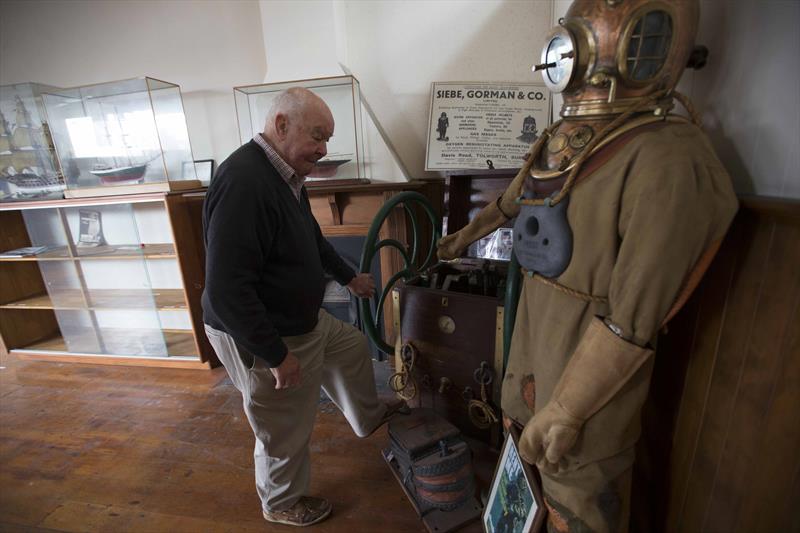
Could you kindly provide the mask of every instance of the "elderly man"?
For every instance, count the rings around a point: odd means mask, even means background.
[[[321,387],[342,411],[358,437],[367,436],[397,412],[406,409],[402,402],[389,406],[378,401],[367,341],[359,331],[321,310],[325,270],[358,297],[371,297],[375,286],[370,274],[355,274],[322,235],[311,211],[303,180],[326,153],[326,144],[334,130],[333,116],[323,100],[304,88],[291,88],[277,97],[268,114],[264,130],[222,162],[207,192],[203,216],[206,251],[206,285],[202,300],[207,336],[235,386],[242,394],[244,411],[256,437],[254,454],[256,484],[265,520],[302,527],[324,520],[331,512],[329,501],[307,495],[310,475],[309,443]]]

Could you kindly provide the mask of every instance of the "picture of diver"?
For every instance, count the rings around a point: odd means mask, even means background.
[[[517,484],[519,480],[519,475],[517,478],[509,483],[506,493],[506,505],[504,506],[503,513],[495,528],[495,533],[515,533],[521,530],[526,518],[524,512],[525,511],[522,500],[520,497]]]
[[[442,112],[438,120],[437,126],[437,130],[438,134],[437,140],[442,141],[447,141],[450,139],[446,135],[447,130],[449,126],[449,120],[445,112]]]
[[[514,446],[508,439],[504,446],[504,450],[490,493],[483,519],[484,526],[486,533],[527,533],[533,523],[538,506],[534,499],[533,490],[524,472],[521,460]]]
[[[530,144],[538,138],[538,131],[536,121],[533,116],[528,115],[524,120],[521,132],[521,135],[517,136],[517,140],[523,143]]]

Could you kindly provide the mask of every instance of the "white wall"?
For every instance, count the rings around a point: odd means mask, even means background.
[[[267,59],[267,70],[263,82],[276,82],[342,75],[342,71],[339,67],[336,47],[337,35],[334,7],[332,0],[259,0],[260,13],[263,29],[263,44]]]
[[[256,1],[183,0],[162,2],[131,0],[13,1],[3,0],[0,4],[0,84],[34,81],[65,87],[90,84],[147,75],[179,84],[182,90],[194,159],[214,158],[218,163],[239,145],[231,87],[263,82],[266,66],[259,8]]]
[[[720,158],[732,176],[734,186],[738,193],[795,198],[800,198],[800,67],[800,2],[781,0],[704,0],[701,4],[701,20],[697,42],[710,48],[708,63],[704,69],[687,75],[681,86],[702,113],[705,128]]]
[[[537,81],[529,69],[539,54],[541,36],[550,26],[550,1],[475,1],[467,0],[411,1],[400,2],[347,0],[341,3],[345,13],[346,27],[346,64],[360,80],[363,94],[372,107],[413,178],[437,175],[423,171],[429,118],[430,84],[434,81]]]

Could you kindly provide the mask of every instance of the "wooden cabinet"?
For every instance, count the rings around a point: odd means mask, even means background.
[[[201,229],[202,193],[162,193],[10,204],[0,206],[0,252],[27,247],[38,247],[37,253],[0,256],[0,348],[24,358],[94,363],[206,368],[216,364],[216,359],[203,331],[200,301],[203,285],[203,256]]]
[[[463,434],[497,446],[501,441],[499,424],[488,423],[482,428],[473,417],[481,412],[470,406],[470,400],[485,400],[491,405],[495,415],[499,416],[502,361],[503,302],[501,298],[419,286],[401,284],[394,293],[398,314],[397,324],[400,330],[401,344],[414,347],[412,378],[416,392],[406,391],[411,406],[430,408],[456,426]],[[395,365],[397,369],[402,367],[402,347],[395,355]]]

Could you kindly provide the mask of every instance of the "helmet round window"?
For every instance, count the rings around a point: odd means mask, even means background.
[[[572,49],[570,41],[560,35],[556,35],[548,44],[546,54],[546,62],[555,65],[546,69],[546,74],[552,84],[557,85],[563,80],[567,72],[563,55],[569,53]]]
[[[641,17],[636,22],[629,41],[626,60],[628,75],[631,79],[638,81],[645,81],[654,77],[661,69],[665,63],[672,39],[672,20],[668,13],[660,10],[647,12]]]

